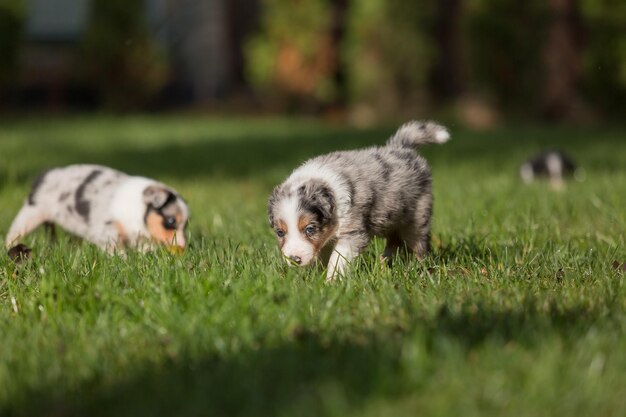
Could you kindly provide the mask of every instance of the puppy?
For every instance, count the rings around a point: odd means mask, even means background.
[[[556,190],[564,188],[566,178],[574,175],[578,178],[582,175],[582,171],[579,170],[573,160],[562,152],[558,151],[546,151],[530,158],[521,165],[519,171],[520,176],[523,181],[528,184],[534,181],[535,178],[542,177],[548,178],[552,187]]]
[[[30,193],[13,222],[6,236],[5,244],[9,248],[42,224],[51,225],[55,224],[109,252],[126,247],[134,247],[140,250],[148,250],[159,244],[164,244],[174,252],[180,252],[186,245],[184,230],[188,220],[189,210],[183,199],[172,189],[152,179],[128,175],[107,167],[95,165],[72,165],[65,167],[52,169],[43,173],[34,181]]]
[[[386,246],[383,256],[388,259],[396,252],[405,246],[420,259],[429,251],[430,244],[432,207],[431,172],[426,160],[416,153],[416,147],[426,144],[447,142],[450,136],[446,128],[432,122],[411,122],[402,126],[387,142],[386,146],[368,148],[361,150],[336,152],[310,159],[293,171],[286,181],[274,189],[268,203],[269,222],[276,234],[282,254],[292,263],[303,266],[309,264],[317,258],[323,248],[334,245],[327,269],[327,280],[332,280],[336,275],[344,272],[347,264],[362,252],[373,236],[386,237]]]

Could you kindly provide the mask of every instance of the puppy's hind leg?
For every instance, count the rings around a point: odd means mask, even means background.
[[[403,251],[404,241],[397,232],[389,234],[386,238],[386,245],[383,253],[381,256],[381,261],[386,262],[388,266],[392,266],[393,258],[399,255]]]
[[[424,194],[417,202],[412,222],[406,227],[402,229],[400,237],[406,242],[408,248],[414,253],[417,258],[421,260],[430,252],[431,230],[432,204],[432,196],[429,194]]]
[[[38,207],[25,203],[16,216],[11,225],[5,239],[5,244],[7,248],[17,243],[17,241],[30,233],[47,220]]]
[[[428,228],[427,228],[414,224],[407,226],[406,230],[402,232],[402,238],[408,248],[415,256],[418,260],[422,260],[430,251],[430,241],[431,237],[429,224]]]

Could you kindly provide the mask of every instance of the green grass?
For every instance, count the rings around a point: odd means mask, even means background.
[[[48,166],[81,162],[103,163],[132,173],[155,177],[174,186],[187,198],[192,211],[190,249],[180,258],[161,252],[116,259],[64,234],[52,245],[41,231],[25,240],[34,250],[34,259],[17,270],[4,254],[0,255],[0,415],[160,415],[435,416],[626,416],[626,275],[613,269],[612,261],[626,262],[626,132],[618,129],[505,128],[489,133],[474,133],[452,126],[453,142],[423,150],[434,170],[435,204],[433,255],[423,262],[399,262],[390,269],[377,262],[384,242],[376,240],[341,282],[325,285],[322,268],[294,269],[282,262],[266,220],[265,205],[270,189],[301,161],[318,153],[382,143],[393,128],[358,130],[306,120],[183,117],[101,117],[5,120],[0,126],[0,234],[6,231],[37,172]],[[564,192],[553,192],[543,183],[522,187],[517,178],[517,166],[525,156],[547,146],[567,150],[586,170],[586,181],[571,183]]]

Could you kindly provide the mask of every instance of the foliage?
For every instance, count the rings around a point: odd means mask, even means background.
[[[351,98],[353,103],[366,103],[374,108],[378,114],[393,114],[402,109],[406,112],[415,108],[417,102],[425,97],[428,72],[431,68],[434,51],[429,38],[429,22],[434,14],[433,5],[429,2],[422,2],[418,7],[415,3],[378,0],[353,1],[349,25],[349,34],[344,51],[347,56],[349,80],[351,84]]]
[[[437,2],[369,0],[349,1],[346,38],[340,48],[341,61],[345,63],[349,90],[349,103],[358,106],[364,104],[381,116],[396,115],[400,112],[411,113],[440,101],[443,97],[436,97],[433,77],[429,77],[441,52],[438,47],[436,22],[438,18]],[[462,0],[460,71],[467,79],[465,93],[486,97],[506,113],[519,111],[531,115],[539,115],[548,78],[546,74],[546,44],[553,17],[546,1]],[[263,91],[265,98],[273,92],[313,97],[321,102],[333,100],[335,93],[330,75],[333,67],[325,48],[332,12],[329,0],[265,0],[262,30],[248,43],[248,72],[253,85]],[[623,113],[626,94],[626,42],[623,35],[624,2],[617,0],[586,0],[577,2],[585,35],[583,44],[584,62],[576,95],[602,113],[619,115]]]
[[[468,56],[471,74],[471,89],[495,98],[500,106],[512,108],[532,108],[538,105],[541,88],[543,63],[542,50],[548,18],[544,0],[515,1],[487,0],[470,0],[465,18],[469,36],[467,43],[469,50]]]
[[[0,88],[11,81],[15,77],[16,67],[24,21],[24,0],[0,0]]]
[[[626,5],[623,1],[615,0],[586,0],[581,2],[581,7],[586,18],[586,49],[583,86],[585,94],[594,104],[606,113],[611,114],[618,118],[622,118],[626,109],[626,60],[626,39],[624,35],[626,20]]]
[[[391,269],[377,262],[384,243],[377,239],[341,282],[325,285],[321,268],[291,269],[281,259],[266,220],[266,200],[272,188],[305,158],[332,150],[354,148],[383,143],[393,129],[356,130],[307,120],[206,118],[161,115],[157,117],[34,118],[2,121],[0,132],[0,231],[6,231],[38,171],[52,165],[80,162],[104,163],[135,174],[155,177],[179,189],[192,209],[190,249],[180,258],[164,252],[110,257],[61,233],[57,244],[49,244],[43,231],[25,240],[34,249],[32,261],[17,268],[2,254],[0,258],[0,415],[104,415],[153,416],[214,415],[391,416],[413,415],[468,416],[620,416],[626,414],[626,275],[612,266],[614,260],[625,263],[626,197],[626,131],[607,129],[571,129],[516,126],[479,134],[452,127],[452,142],[423,150],[433,169],[435,193],[433,255],[422,262],[399,259]],[[544,182],[524,187],[516,176],[519,163],[527,156],[546,146],[564,148],[586,171],[586,181],[569,183],[565,190],[553,193]]]
[[[320,101],[330,101],[334,96],[333,84],[330,78],[333,67],[329,35],[330,19],[328,0],[303,0],[295,2],[288,0],[265,0],[262,18],[262,31],[255,37],[250,40],[246,48],[249,66],[249,76],[251,83],[261,89],[269,97],[273,96],[277,99],[292,97],[311,97]]]
[[[354,103],[369,103],[391,114],[400,104],[407,105],[415,96],[414,91],[424,83],[428,66],[429,51],[421,25],[428,19],[429,8],[416,8],[413,4],[402,2],[386,2],[382,0],[366,0],[348,3],[347,32],[345,41],[336,47],[346,67],[350,100]],[[265,97],[278,94],[302,97],[310,96],[320,102],[327,103],[336,98],[338,93],[332,79],[332,73],[340,63],[333,59],[334,47],[330,42],[331,9],[329,0],[306,0],[295,2],[287,0],[265,0],[261,31],[249,41],[247,49],[249,79],[253,85],[262,90]]]
[[[148,105],[160,91],[168,78],[168,68],[163,51],[158,46],[146,27],[144,7],[146,3],[141,0],[93,0],[88,27],[82,43],[83,73],[87,82],[96,87],[106,105],[116,108],[125,108]]]

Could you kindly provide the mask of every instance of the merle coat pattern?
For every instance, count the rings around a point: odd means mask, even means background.
[[[103,166],[86,164],[55,168],[44,172],[34,181],[29,194],[6,235],[5,242],[7,247],[16,244],[22,238],[42,224],[58,225],[68,231],[109,251],[128,246],[148,249],[157,242],[181,248],[185,246],[184,230],[188,217],[188,209],[186,204],[176,192],[163,184],[148,178],[130,176],[122,172]]]
[[[328,245],[335,246],[328,265],[327,278],[331,279],[338,273],[342,273],[348,263],[365,248],[373,236],[385,237],[387,241],[384,257],[388,258],[405,246],[419,258],[428,253],[430,246],[432,207],[432,181],[431,172],[426,160],[416,153],[416,147],[429,143],[444,143],[450,138],[444,127],[432,122],[411,122],[404,125],[390,138],[385,146],[373,147],[360,150],[335,152],[308,160],[294,171],[285,182],[275,188],[268,204],[268,213],[271,227],[276,231],[281,250],[286,258],[299,265],[306,265],[316,259],[322,249]]]

